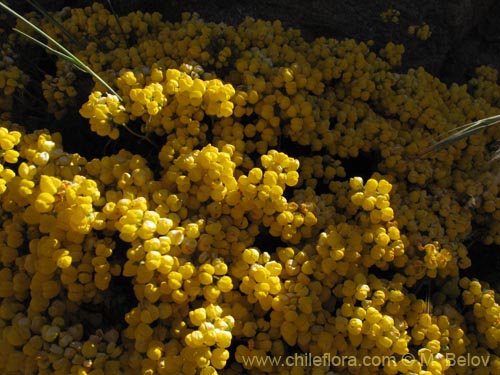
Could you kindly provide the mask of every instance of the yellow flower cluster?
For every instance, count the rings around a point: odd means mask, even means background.
[[[227,349],[231,344],[232,337],[231,332],[234,325],[234,318],[228,316],[220,317],[224,310],[219,306],[210,304],[205,307],[201,307],[194,310],[190,311],[189,316],[191,323],[199,328],[187,334],[185,340],[187,345],[185,358],[191,358],[191,362],[195,362],[197,366],[203,368],[203,372],[210,373],[214,373],[216,369],[223,369],[229,357],[229,352]],[[210,353],[209,349],[211,346],[217,346]],[[207,362],[210,362],[210,366],[203,365]]]
[[[399,22],[400,13],[401,12],[396,9],[392,8],[389,8],[384,11],[380,13],[380,17],[384,23],[392,22],[393,23],[398,24]]]
[[[474,322],[480,335],[477,339],[491,349],[496,349],[499,345],[500,326],[499,313],[500,307],[496,300],[496,294],[494,290],[484,288],[478,280],[472,281],[468,278],[464,278],[460,280],[460,286],[463,288],[462,297],[464,305],[472,307],[473,317]]]
[[[4,158],[2,165],[5,184],[2,201],[11,203],[2,205],[2,214],[7,219],[2,222],[2,282],[2,322],[11,322],[4,326],[1,356],[4,363],[2,371],[15,373],[22,366],[23,372],[64,374],[81,371],[94,367],[112,370],[119,362],[113,361],[123,352],[118,346],[119,332],[115,330],[98,330],[93,334],[84,336],[84,327],[78,320],[92,319],[98,326],[103,318],[88,315],[77,307],[82,303],[98,302],[104,298],[96,291],[107,289],[112,274],[117,276],[121,269],[111,268],[106,259],[111,255],[114,245],[111,239],[101,239],[89,234],[89,223],[93,222],[92,203],[100,198],[95,182],[77,174],[86,160],[77,155],[66,154],[62,151],[59,134],[50,135],[46,132],[25,135],[23,130],[14,124],[3,122],[1,129],[1,146],[6,154],[9,150],[16,153],[15,169],[6,169],[8,161]],[[69,314],[76,314],[76,321],[70,322],[63,317]],[[60,298],[62,292],[66,298]]]
[[[18,56],[13,45],[9,39],[0,47],[0,93],[2,94],[0,97],[0,110],[7,112],[8,111],[12,111],[14,100],[13,96],[16,91],[19,92],[23,91],[29,79],[28,75],[15,64]]]
[[[47,109],[49,113],[53,113],[56,119],[62,119],[68,112],[68,108],[75,107],[76,105],[76,98],[78,94],[77,90],[74,85],[74,83],[77,77],[75,73],[72,69],[72,65],[64,60],[61,60],[56,63],[58,67],[58,76],[53,76],[46,74],[42,84],[43,96],[47,103]]]
[[[88,101],[81,107],[80,114],[84,117],[90,119],[91,129],[102,136],[108,136],[113,139],[117,139],[119,135],[119,125],[126,125],[128,121],[141,118],[144,124],[141,131],[146,132],[153,132],[159,135],[172,132],[178,125],[191,135],[197,135],[200,131],[200,122],[192,117],[202,119],[205,115],[226,118],[232,115],[234,106],[230,99],[235,95],[235,89],[229,84],[224,84],[218,79],[204,81],[199,78],[192,79],[187,73],[174,69],[169,69],[165,72],[158,68],[153,68],[151,75],[146,77],[141,73],[138,78],[132,71],[125,72],[119,77],[117,82],[123,97],[123,105],[115,95],[104,95],[98,91],[92,92]],[[142,88],[141,81],[150,82]]]
[[[82,106],[80,113],[83,117],[88,118],[91,126],[91,130],[102,136],[108,136],[112,139],[117,139],[120,133],[115,124],[125,124],[128,119],[124,106],[120,104],[119,98],[115,95],[109,94],[104,95],[99,91],[93,91],[89,97],[89,101]]]
[[[16,66],[9,66],[0,69],[0,88],[2,95],[0,99],[0,107],[3,111],[7,111],[12,110],[13,99],[13,95],[16,90],[22,91],[24,88],[28,80],[28,76],[23,72]]]
[[[5,164],[14,164],[18,163],[19,153],[14,147],[21,141],[21,133],[15,130],[9,131],[9,129],[2,126],[0,129],[0,143],[1,153],[0,155],[2,162],[0,171],[2,179],[0,183],[2,187],[0,191],[1,193],[5,192],[5,184],[11,180],[15,176],[15,172],[11,169],[7,168]]]
[[[425,41],[426,40],[432,35],[432,30],[431,32],[430,27],[427,23],[423,23],[419,25],[410,25],[408,28],[408,34],[413,36],[414,35],[421,40]]]
[[[273,297],[281,291],[281,284],[279,276],[282,270],[281,264],[275,261],[270,261],[270,255],[267,253],[260,254],[259,250],[255,248],[246,248],[241,255],[242,262],[236,262],[232,272],[236,276],[244,274],[241,280],[240,291],[248,295],[248,301],[254,305],[258,300],[263,310],[268,310],[271,308]]]
[[[468,87],[476,98],[481,98],[492,104],[497,106],[499,102],[500,96],[500,88],[498,84],[498,71],[488,66],[481,66],[475,69],[476,76],[470,79],[468,83]]]
[[[492,153],[488,147],[499,133],[493,128],[424,159],[419,156],[432,137],[479,118],[499,113],[497,72],[483,66],[468,84],[447,86],[421,68],[397,73],[392,68],[400,64],[405,47],[391,43],[374,52],[374,43],[320,38],[307,43],[296,29],[284,29],[282,23],[248,19],[237,27],[205,22],[196,15],[185,15],[176,23],[163,22],[159,14],[136,12],[117,18],[99,3],[83,9],[63,9],[54,16],[87,48],[68,40],[69,48],[115,87],[122,100],[97,84],[79,111],[97,135],[109,137],[121,148],[121,126],[161,143],[160,151],[140,155],[127,149],[91,160],[63,151],[61,134],[38,130],[31,133],[8,121],[0,122],[0,372],[8,374],[181,374],[204,375],[249,373],[328,374],[329,365],[307,369],[248,359],[301,354],[365,357],[394,356],[389,363],[361,367],[335,366],[334,371],[343,374],[467,374],[467,367],[453,366],[446,355],[490,355],[490,366],[475,370],[477,374],[499,374],[500,362],[498,349],[500,313],[496,293],[484,282],[461,277],[471,264],[466,243],[476,225],[485,230],[484,243],[500,243],[500,203],[494,173],[486,169]],[[51,112],[62,119],[77,103],[73,87],[79,75],[58,63],[56,74],[40,82]],[[65,37],[50,24],[30,14],[30,19],[62,41]]]

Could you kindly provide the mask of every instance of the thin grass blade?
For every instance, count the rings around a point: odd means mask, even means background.
[[[107,0],[108,5],[115,18],[121,33],[125,41],[126,41],[126,35],[121,25],[118,15],[114,9],[113,4],[112,6],[111,0]]]
[[[461,126],[446,133],[444,138],[438,141],[425,150],[420,156],[424,156],[436,151],[440,150],[460,140],[468,137],[482,130],[500,123],[500,115],[497,115],[470,123]]]
[[[39,34],[43,36],[48,40],[49,40],[53,43],[65,53],[68,55],[71,55],[71,52],[69,51],[63,46],[46,33],[41,29],[32,23],[27,19],[18,13],[2,2],[0,2],[0,7],[24,22],[35,31]]]
[[[47,49],[62,59],[70,63],[80,70],[85,73],[87,73],[87,71],[86,71],[79,66],[71,56],[68,56],[61,52],[53,48],[33,37],[16,28],[12,29],[17,32],[43,48]]]
[[[72,59],[73,63],[82,70],[87,73],[90,74],[98,81],[109,91],[114,95],[122,102],[123,100],[111,86],[106,82],[96,73],[73,54],[58,42],[49,35],[18,13],[16,12],[4,3],[0,1],[0,7],[24,22],[40,35],[44,37],[49,41],[53,43],[56,47],[60,49],[60,53]],[[44,45],[44,48],[54,49],[46,45]]]
[[[490,163],[492,163],[500,159],[500,147],[499,149],[495,150],[492,157],[489,162]]]
[[[69,32],[59,21],[50,14],[35,0],[25,0],[49,21],[58,27],[65,36],[72,42],[80,47],[81,47],[81,42],[70,33]]]

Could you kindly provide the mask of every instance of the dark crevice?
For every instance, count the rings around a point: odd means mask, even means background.
[[[488,282],[493,289],[497,290],[500,285],[500,273],[496,272],[485,272],[485,270],[500,270],[500,250],[498,245],[484,245],[479,241],[475,241],[473,245],[468,247],[468,255],[471,260],[472,266],[461,271],[461,276],[469,277],[471,279],[476,279]]]
[[[384,270],[375,265],[371,265],[373,266],[369,267],[367,272],[365,273],[368,275],[373,275],[377,277],[379,279],[392,280],[394,276],[398,271],[390,267],[386,270]]]
[[[365,181],[371,177],[378,169],[378,164],[382,161],[382,157],[378,151],[372,151],[370,152],[360,152],[358,156],[354,158],[341,159],[343,165],[346,172],[346,175],[345,179],[348,180],[352,177],[362,177]]]
[[[301,156],[311,156],[315,153],[311,149],[309,145],[305,146],[299,144],[295,141],[291,140],[289,137],[281,135],[278,147],[279,151],[284,153],[291,157],[297,158]]]
[[[101,329],[105,330],[113,328],[121,332],[128,325],[125,320],[125,316],[136,303],[137,299],[134,293],[132,281],[129,277],[119,276],[112,277],[108,289],[97,292],[102,294],[102,302],[96,304],[95,302],[81,303],[77,313],[69,317],[71,324],[82,323],[85,328],[85,332],[92,332],[97,329]]]
[[[255,238],[253,246],[257,248],[262,252],[267,252],[271,254],[276,252],[277,248],[290,246],[291,245],[285,242],[279,237],[275,237],[271,236],[268,232],[268,228],[261,225],[259,229],[259,234]]]

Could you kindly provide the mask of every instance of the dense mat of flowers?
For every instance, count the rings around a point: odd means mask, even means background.
[[[461,276],[471,263],[465,244],[477,226],[485,229],[484,244],[500,244],[500,202],[496,177],[489,169],[490,145],[498,136],[493,128],[425,158],[419,156],[432,137],[479,118],[499,114],[500,89],[496,72],[482,66],[468,85],[446,85],[420,68],[403,73],[395,71],[405,48],[391,43],[375,52],[373,43],[321,38],[306,43],[297,30],[283,28],[280,22],[246,20],[238,27],[205,22],[194,15],[185,15],[179,23],[162,22],[160,15],[137,12],[117,18],[99,4],[83,9],[64,9],[54,15],[85,48],[71,42],[52,23],[29,17],[75,53],[116,89],[121,98],[96,85],[85,103],[79,102],[75,83],[83,77],[64,61],[40,83],[50,112],[58,118],[77,111],[88,120],[91,130],[120,144],[120,135],[128,130],[140,135],[138,142],[160,143],[152,161],[127,149],[94,159],[63,151],[61,134],[40,130],[31,133],[9,120],[15,91],[22,90],[29,77],[16,66],[15,47],[27,42],[12,34],[3,47],[0,75],[1,102],[0,151],[0,374],[25,374],[219,374],[264,373],[289,374],[500,374],[500,301],[493,285]],[[388,364],[362,367],[291,367],[245,362],[245,358],[294,354],[395,357]],[[490,356],[488,367],[450,366],[446,353]],[[371,175],[360,177],[356,164],[370,164]],[[403,359],[408,352],[416,355],[414,360]]]

